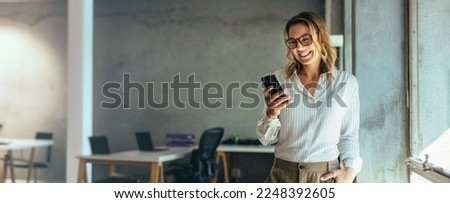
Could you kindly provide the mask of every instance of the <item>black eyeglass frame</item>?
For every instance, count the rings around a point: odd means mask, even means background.
[[[291,49],[294,49],[298,47],[298,43],[299,43],[303,46],[307,46],[313,43],[312,35],[310,34],[306,34],[304,35],[303,35],[299,38],[288,38],[285,42],[286,46]],[[303,42],[302,39],[306,37],[309,37],[309,41]],[[294,44],[292,40],[295,40],[295,42]],[[291,45],[293,46],[290,46]]]

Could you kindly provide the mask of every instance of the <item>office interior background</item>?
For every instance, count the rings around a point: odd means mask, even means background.
[[[450,70],[449,66],[450,0],[283,0],[279,1],[261,0],[230,1],[210,0],[169,1],[157,0],[93,0],[92,48],[87,53],[92,59],[91,78],[76,76],[79,62],[70,59],[71,45],[80,46],[71,42],[71,27],[78,22],[72,15],[71,0],[38,0],[34,1],[0,1],[0,122],[2,126],[0,137],[33,138],[37,131],[53,132],[52,177],[54,182],[74,182],[78,164],[74,154],[88,154],[87,137],[70,133],[71,116],[77,112],[71,104],[85,102],[93,106],[88,120],[91,131],[81,132],[84,136],[107,135],[113,152],[135,149],[134,131],[151,131],[155,144],[163,145],[166,133],[191,133],[199,137],[206,128],[220,126],[225,128],[224,140],[237,133],[241,139],[255,139],[256,121],[264,105],[262,100],[253,108],[238,108],[241,101],[252,102],[235,91],[232,98],[222,98],[223,105],[214,109],[188,107],[184,109],[174,107],[170,101],[168,108],[154,109],[146,105],[144,109],[138,108],[138,92],[131,91],[130,108],[105,109],[100,107],[102,101],[108,101],[102,93],[102,86],[109,82],[123,82],[124,73],[129,73],[131,81],[145,84],[151,82],[157,87],[166,82],[171,82],[176,74],[185,82],[192,73],[200,83],[217,82],[224,87],[233,82],[260,82],[260,77],[283,67],[286,62],[283,29],[287,20],[301,11],[313,11],[325,18],[333,35],[342,35],[344,39],[343,69],[355,75],[359,83],[361,110],[360,148],[364,166],[356,181],[389,183],[420,181],[421,177],[410,171],[405,161],[408,157],[429,155],[431,161],[445,170],[450,169]],[[242,154],[235,156],[235,163],[240,166],[240,182],[262,182],[270,169],[273,159],[271,154]],[[72,78],[80,78],[93,85],[87,92],[82,87],[68,88]],[[93,169],[93,176],[100,176],[108,169],[100,167]],[[23,180],[27,171],[21,170],[15,175]],[[155,91],[155,102],[161,99],[161,91]],[[35,159],[43,158],[44,153],[38,152]],[[76,96],[80,91],[89,94],[82,97]],[[252,91],[260,96],[262,88]],[[187,95],[182,90],[180,98],[185,99]],[[225,108],[226,101],[234,108]],[[141,170],[124,167],[120,170]]]

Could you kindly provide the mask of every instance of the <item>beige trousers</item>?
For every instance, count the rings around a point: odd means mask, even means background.
[[[340,169],[339,163],[337,160],[325,162],[298,163],[288,161],[276,158],[275,159],[271,171],[268,177],[266,178],[265,183],[331,183],[335,180],[331,179],[325,182],[321,181],[320,177],[330,171]]]

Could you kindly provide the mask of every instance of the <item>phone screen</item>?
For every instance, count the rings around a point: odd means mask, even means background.
[[[270,92],[271,96],[272,95],[281,90],[282,90],[282,88],[280,84],[275,76],[276,75],[270,75],[270,74],[261,78],[262,81],[264,86],[267,87],[272,85],[273,87],[273,88]]]

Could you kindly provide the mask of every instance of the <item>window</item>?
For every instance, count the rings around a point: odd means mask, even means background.
[[[409,85],[410,131],[410,152],[411,156],[406,160],[411,170],[410,182],[450,182],[450,71],[448,64],[449,49],[441,49],[443,41],[448,40],[448,34],[450,30],[447,26],[443,26],[445,21],[450,18],[450,14],[439,8],[446,8],[450,7],[450,1],[429,4],[423,1],[411,0],[409,4]]]

